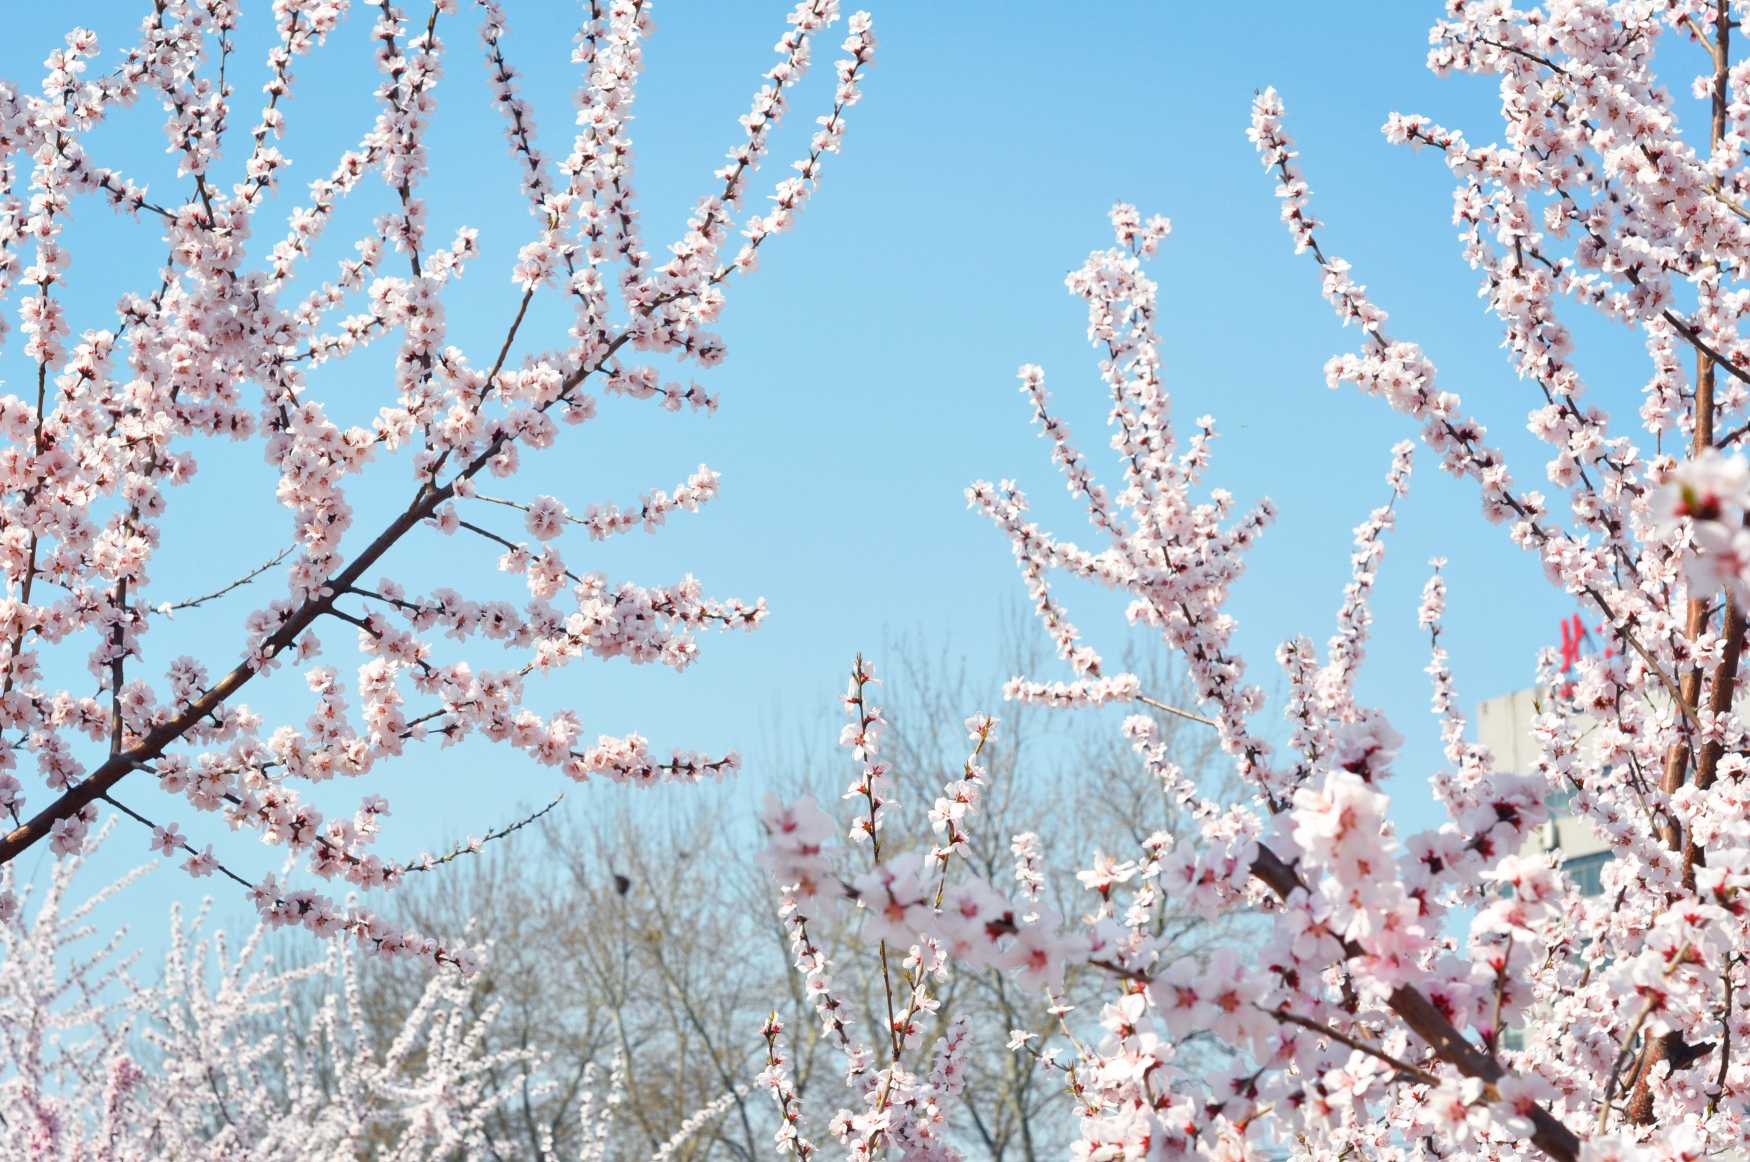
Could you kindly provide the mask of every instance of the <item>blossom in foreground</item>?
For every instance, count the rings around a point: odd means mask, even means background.
[[[1126,204],[1111,213],[1115,240],[1068,276],[1096,350],[1120,478],[1104,485],[1048,393],[1044,368],[1021,367],[1022,395],[1090,529],[1084,540],[1042,528],[1017,481],[975,482],[967,500],[1007,538],[1029,600],[1065,672],[1011,680],[1007,696],[1059,708],[1129,704],[1124,730],[1142,769],[1199,822],[1191,840],[1088,855],[1083,965],[1111,978],[1100,1013],[1063,1012],[1074,1052],[1059,1060],[1010,1030],[978,1030],[1060,1067],[1077,1107],[1078,1159],[1469,1158],[1689,1162],[1750,1152],[1750,1023],[1743,1006],[1750,953],[1750,734],[1737,707],[1750,559],[1743,441],[1750,436],[1750,344],[1742,337],[1750,243],[1746,81],[1735,5],[1572,2],[1532,9],[1460,0],[1433,29],[1430,66],[1497,77],[1506,122],[1502,141],[1484,146],[1423,116],[1392,115],[1387,140],[1435,153],[1456,179],[1452,220],[1527,403],[1527,430],[1545,449],[1540,482],[1526,484],[1418,343],[1399,334],[1348,263],[1330,252],[1275,91],[1258,93],[1250,130],[1295,250],[1316,265],[1322,295],[1357,339],[1324,368],[1328,386],[1357,388],[1409,420],[1439,469],[1474,489],[1481,516],[1537,560],[1562,603],[1580,606],[1608,644],[1561,675],[1546,660],[1531,770],[1508,771],[1469,738],[1443,632],[1448,581],[1437,560],[1416,616],[1430,643],[1431,700],[1445,763],[1426,777],[1442,821],[1403,835],[1390,814],[1405,729],[1361,701],[1353,679],[1372,631],[1368,603],[1408,474],[1408,451],[1392,450],[1384,505],[1359,526],[1336,633],[1324,654],[1304,635],[1282,645],[1286,739],[1256,720],[1266,698],[1237,641],[1228,596],[1276,512],[1209,485],[1216,421],[1174,424],[1160,350],[1160,297],[1148,264],[1169,232]],[[1106,660],[1055,584],[1066,575],[1123,596],[1129,624],[1184,660],[1196,702],[1170,707]],[[1620,372],[1620,360],[1581,363],[1568,319],[1584,310],[1632,333],[1650,356],[1639,410],[1614,425],[1586,370]],[[1557,794],[1609,845],[1602,894],[1588,896],[1529,840]],[[1206,800],[1158,744],[1157,714],[1207,728],[1251,795],[1238,805]],[[1152,926],[1163,900],[1251,918],[1247,947],[1171,961]],[[1236,1067],[1212,1077],[1177,1067],[1175,1038],[1215,1035],[1236,1049]],[[915,928],[926,956],[938,915],[910,867],[887,938]],[[1038,837],[1015,837],[1020,883],[1042,883]],[[1709,130],[1684,129],[1678,92],[1705,98]],[[1693,86],[1659,82],[1653,61],[1698,72]]]
[[[113,806],[195,876],[222,875],[248,894],[267,924],[349,936],[374,952],[462,967],[465,951],[446,940],[399,928],[348,901],[432,865],[380,849],[385,802],[367,793],[355,811],[335,810],[314,784],[365,778],[426,748],[486,739],[576,781],[693,782],[734,773],[739,756],[659,748],[637,732],[599,733],[582,712],[545,706],[542,679],[582,659],[688,668],[704,631],[753,629],[765,618],[764,602],[710,597],[691,574],[654,583],[607,577],[580,564],[589,541],[662,526],[713,501],[720,482],[709,466],[640,498],[557,499],[517,488],[524,459],[622,407],[715,410],[717,398],[679,373],[712,368],[726,353],[714,328],[729,286],[799,214],[844,135],[876,44],[866,13],[844,20],[821,116],[769,196],[753,184],[821,43],[842,22],[837,0],[796,3],[726,155],[678,240],[647,240],[640,225],[630,132],[653,5],[629,0],[586,5],[571,60],[577,82],[571,131],[549,155],[518,85],[506,15],[498,2],[350,5],[340,0],[278,0],[259,105],[225,82],[240,6],[164,0],[145,6],[136,41],[107,47],[79,28],[48,59],[41,88],[0,86],[0,305],[24,335],[23,361],[6,379],[35,386],[0,401],[0,803],[0,866],[42,843],[61,859],[83,851],[100,805]],[[446,42],[477,30],[485,54],[487,101],[503,116],[509,165],[521,180],[526,212],[490,219],[521,245],[511,271],[480,272],[481,234],[465,224],[439,230],[426,199],[436,104],[459,80]],[[261,559],[231,558],[242,538],[205,538],[198,594],[165,593],[167,521],[186,519],[177,491],[200,475],[208,439],[251,441],[271,470],[284,521]],[[286,116],[329,40],[367,42],[380,74],[358,144],[321,166],[283,227],[261,213],[287,187]],[[69,219],[98,201],[139,222],[139,251],[151,281],[77,326],[64,295]],[[180,178],[155,192],[103,162],[107,142],[132,106],[154,107]],[[462,277],[505,278],[500,337],[478,352],[452,341],[444,302]],[[212,844],[236,829],[297,856],[295,879],[246,875]],[[305,712],[269,719],[242,700],[280,670],[301,671]],[[178,612],[242,601],[246,607],[199,635],[199,656],[174,656]],[[352,205],[375,215],[327,277],[311,263]],[[405,544],[454,537],[442,579],[404,575]],[[152,807],[134,791],[155,781],[173,807]],[[349,374],[377,348],[386,374]]]

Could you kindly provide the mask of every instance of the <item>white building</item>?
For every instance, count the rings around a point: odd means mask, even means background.
[[[1533,772],[1537,753],[1530,726],[1546,693],[1539,689],[1527,689],[1481,702],[1476,718],[1478,741],[1489,748],[1501,770],[1525,774]],[[1560,852],[1563,868],[1587,896],[1601,892],[1601,867],[1612,858],[1612,852],[1585,821],[1567,812],[1566,796],[1558,795],[1549,800],[1550,818],[1530,838],[1524,851]]]

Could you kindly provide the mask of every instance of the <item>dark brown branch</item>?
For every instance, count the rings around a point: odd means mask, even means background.
[[[1398,985],[1389,995],[1388,1006],[1445,1061],[1465,1075],[1483,1081],[1490,1091],[1508,1073],[1498,1061],[1466,1039],[1431,1001],[1410,985]],[[1527,1115],[1533,1126],[1532,1143],[1557,1162],[1576,1162],[1581,1146],[1576,1134],[1544,1108],[1535,1104]],[[1267,847],[1261,845],[1250,872],[1284,901],[1296,891],[1307,890],[1296,871]],[[1345,958],[1356,958],[1365,952],[1353,939],[1339,938]]]

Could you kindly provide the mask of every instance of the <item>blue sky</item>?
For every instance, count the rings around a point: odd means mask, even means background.
[[[516,494],[628,502],[707,463],[722,473],[722,498],[652,536],[570,551],[573,560],[649,583],[696,571],[713,594],[767,597],[773,615],[756,635],[705,638],[703,659],[684,676],[607,662],[576,666],[540,689],[537,705],[578,707],[590,734],[641,730],[658,744],[744,751],[748,769],[724,795],[731,809],[752,808],[798,722],[836,733],[832,702],[852,654],[900,631],[948,642],[990,673],[986,707],[1001,712],[996,651],[1004,611],[1024,597],[1004,540],[962,501],[971,479],[1013,476],[1030,490],[1043,523],[1079,538],[1086,524],[1064,493],[1014,384],[1017,364],[1040,362],[1084,448],[1104,464],[1103,404],[1081,306],[1062,289],[1063,274],[1111,240],[1105,212],[1119,198],[1175,220],[1160,260],[1167,373],[1180,423],[1211,412],[1221,433],[1209,479],[1247,503],[1269,495],[1281,511],[1233,596],[1239,646],[1268,685],[1276,643],[1298,632],[1327,638],[1348,572],[1351,528],[1384,499],[1390,445],[1414,432],[1378,402],[1324,388],[1324,360],[1355,345],[1321,300],[1311,261],[1294,255],[1245,132],[1253,90],[1272,83],[1283,93],[1330,251],[1350,258],[1402,337],[1418,339],[1533,485],[1543,462],[1522,426],[1532,393],[1508,369],[1449,225],[1451,182],[1437,158],[1385,145],[1378,128],[1391,110],[1425,113],[1482,141],[1498,138],[1493,87],[1470,78],[1436,79],[1422,65],[1436,3],[1251,6],[1102,3],[1067,16],[1064,5],[884,3],[875,7],[879,55],[845,142],[796,231],[773,242],[753,279],[733,288],[722,326],[730,357],[706,382],[724,401],[716,417],[671,417],[621,400],[532,464]],[[1473,488],[1442,478],[1425,452],[1388,548],[1360,690],[1409,736],[1397,787],[1405,826],[1434,821],[1422,782],[1440,760],[1415,610],[1430,555],[1450,558],[1449,650],[1465,704],[1530,684],[1536,654],[1572,607],[1543,583],[1538,565],[1479,517]],[[654,251],[676,236],[727,146],[783,22],[784,4],[660,4],[634,127],[646,238]],[[486,361],[514,306],[508,263],[529,230],[485,82],[474,10],[440,24],[451,49],[431,139],[432,238],[475,224],[486,252],[448,300],[454,339]],[[200,593],[272,555],[287,526],[256,447],[201,446],[202,479],[173,500],[153,600]],[[341,786],[337,805],[377,788],[397,806],[385,851],[415,851],[494,824],[561,789],[562,779],[499,748],[418,751],[373,786]],[[373,116],[368,13],[357,10],[314,58],[299,63],[288,119],[289,188],[260,218],[263,242]],[[76,207],[69,292],[75,328],[105,324],[118,291],[145,287],[158,261],[158,229],[85,202]],[[547,153],[562,156],[570,137],[569,5],[512,5],[507,53],[525,73]],[[135,109],[92,139],[94,156],[173,195],[157,110]],[[223,666],[235,658],[236,622],[266,596],[271,579],[151,641],[158,664],[184,650]],[[322,373],[317,391],[337,417],[362,422],[390,398],[386,348]],[[421,589],[483,576],[474,547],[428,535],[392,555],[384,572]],[[46,4],[14,13],[0,74],[30,86],[70,17]],[[1609,334],[1581,358],[1607,408],[1628,417],[1643,374],[1632,336]],[[248,0],[238,36],[236,129],[247,130],[271,24],[266,4]],[[778,179],[828,97],[824,44],[756,191]],[[1127,633],[1111,602],[1067,590],[1090,639],[1116,653]],[[319,276],[387,203],[376,181],[316,261]],[[264,871],[274,858],[184,812],[184,829]],[[136,8],[116,3],[88,12],[110,53],[130,40]],[[360,501],[359,534],[407,492],[405,466],[389,464],[376,503]],[[168,872],[139,900],[196,899],[202,887]],[[249,692],[267,714],[303,719],[297,691]],[[3,390],[21,390],[26,369],[13,338],[6,349]],[[623,793],[594,785],[570,793],[576,811]],[[113,861],[133,863],[145,837],[122,832]],[[564,313],[535,317],[559,343]]]

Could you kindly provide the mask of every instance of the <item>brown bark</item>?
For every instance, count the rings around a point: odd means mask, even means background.
[[[1653,1096],[1651,1084],[1657,1065],[1668,1060],[1673,1069],[1688,1067],[1705,1048],[1688,1046],[1679,1035],[1672,1033],[1647,1041],[1634,1072],[1635,1083],[1624,1114],[1631,1123],[1645,1125],[1653,1120]],[[1715,67],[1711,96],[1710,144],[1716,149],[1726,133],[1731,22],[1728,0],[1716,0],[1712,45],[1703,40],[1712,53]],[[1711,348],[1697,344],[1692,454],[1698,456],[1713,448],[1716,360]],[[1728,601],[1724,627],[1727,648],[1713,676],[1708,708],[1716,714],[1730,710],[1745,629],[1742,612]],[[1686,842],[1675,817],[1667,813],[1659,826],[1661,839],[1669,850],[1682,852],[1682,882],[1691,892],[1695,888],[1694,868],[1705,861],[1705,853],[1692,842]],[[1678,743],[1668,752],[1660,788],[1669,796],[1680,790],[1686,780],[1691,749],[1687,743]],[[1708,631],[1711,594],[1688,598],[1685,635],[1692,644]],[[1691,723],[1701,695],[1701,666],[1691,666],[1681,677],[1679,687],[1680,710]],[[1703,790],[1713,782],[1722,748],[1708,742],[1696,760],[1696,786]]]

